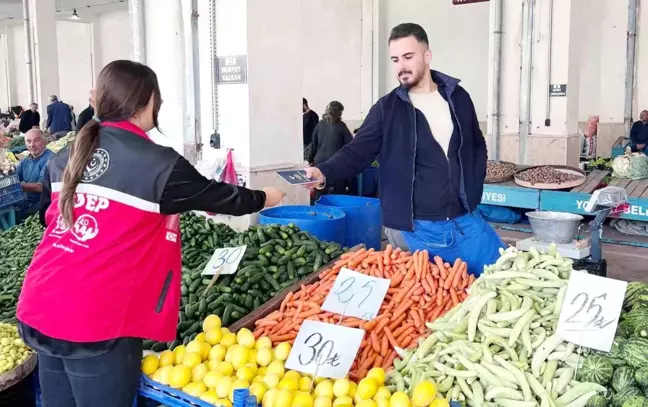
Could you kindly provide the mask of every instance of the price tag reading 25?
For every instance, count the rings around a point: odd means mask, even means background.
[[[370,276],[344,268],[342,268],[335,281],[335,282],[323,304],[322,309],[326,311],[337,313],[346,316],[350,316],[368,320],[374,319],[377,315],[384,298],[389,288],[390,280]]]
[[[218,269],[222,267],[220,274],[225,275],[235,273],[241,260],[246,252],[247,245],[237,247],[216,249],[209,262],[205,267],[201,275],[214,275]]]
[[[286,368],[320,377],[335,378],[344,378],[348,373],[356,356],[365,332],[363,330],[324,323],[317,321],[305,320],[302,324],[288,358],[285,364]]]

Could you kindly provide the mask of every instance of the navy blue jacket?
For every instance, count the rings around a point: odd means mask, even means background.
[[[52,134],[59,132],[72,130],[72,112],[70,106],[60,101],[56,101],[47,106],[47,112],[48,116],[47,121],[47,126]]]
[[[414,216],[413,202],[417,137],[431,136],[429,129],[416,128],[416,110],[409,100],[408,91],[402,87],[398,87],[378,101],[370,110],[355,138],[327,162],[318,166],[329,182],[352,178],[368,167],[380,154],[380,165],[379,169],[380,183],[379,189],[384,225],[389,228],[405,231],[412,231]],[[462,204],[467,212],[472,212],[480,202],[483,190],[483,184],[486,173],[487,152],[485,140],[479,126],[474,106],[469,95],[459,84],[459,80],[436,71],[431,71],[433,81],[437,84],[440,93],[448,102],[455,124],[455,131],[451,145],[458,148],[457,158],[459,170],[459,196]],[[437,200],[437,194],[443,189],[441,184],[439,190],[429,190],[429,200]],[[446,160],[445,155],[441,154],[430,158]]]

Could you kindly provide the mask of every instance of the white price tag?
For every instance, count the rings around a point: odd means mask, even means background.
[[[214,275],[219,268],[222,267],[220,274],[224,275],[233,274],[235,273],[241,260],[245,253],[247,245],[237,247],[216,249],[209,262],[205,267],[201,275]]]
[[[628,282],[592,275],[585,272],[574,271],[571,274],[566,293],[562,306],[557,331],[558,336],[562,339],[575,344],[602,351],[609,352],[612,346]]]
[[[336,378],[344,378],[348,373],[356,356],[365,333],[364,330],[329,324],[317,321],[305,320],[302,324],[288,358],[285,364],[286,368],[319,377]]]
[[[350,316],[368,320],[374,319],[377,315],[390,285],[390,280],[370,276],[344,268],[342,268],[322,306],[323,310],[340,314],[346,316]]]

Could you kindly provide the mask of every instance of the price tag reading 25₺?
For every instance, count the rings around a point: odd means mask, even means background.
[[[340,314],[346,316],[350,316],[370,320],[376,317],[385,296],[389,288],[390,280],[370,276],[344,268],[342,268],[337,277],[329,293],[322,306],[323,310]]]
[[[562,339],[579,345],[607,352],[611,349],[623,303],[627,282],[591,275],[585,272],[575,271],[571,273],[566,293],[562,305],[557,331],[558,336]]]
[[[320,377],[335,378],[344,378],[348,373],[356,356],[365,333],[363,330],[309,320],[305,320],[302,324],[288,358],[285,364],[286,368]]]
[[[221,266],[222,270],[220,274],[224,275],[233,274],[235,273],[241,260],[245,253],[247,245],[237,247],[216,249],[209,262],[205,267],[201,275],[214,275]]]

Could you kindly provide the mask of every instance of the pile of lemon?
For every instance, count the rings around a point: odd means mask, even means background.
[[[172,351],[167,350],[158,355],[150,354],[142,358],[141,371],[155,381],[177,389],[216,406],[232,407],[234,389],[246,389],[262,403],[263,407],[449,407],[448,401],[437,399],[436,385],[428,381],[419,384],[412,393],[412,399],[404,392],[392,393],[385,385],[385,371],[379,368],[372,369],[358,384],[345,378],[336,380],[317,378],[313,382],[311,377],[290,370],[286,371],[284,364],[291,350],[290,343],[282,343],[273,348],[271,340],[267,337],[256,339],[249,329],[241,329],[236,334],[222,327],[220,317],[211,314],[203,321],[203,332],[185,346],[178,346]]]

